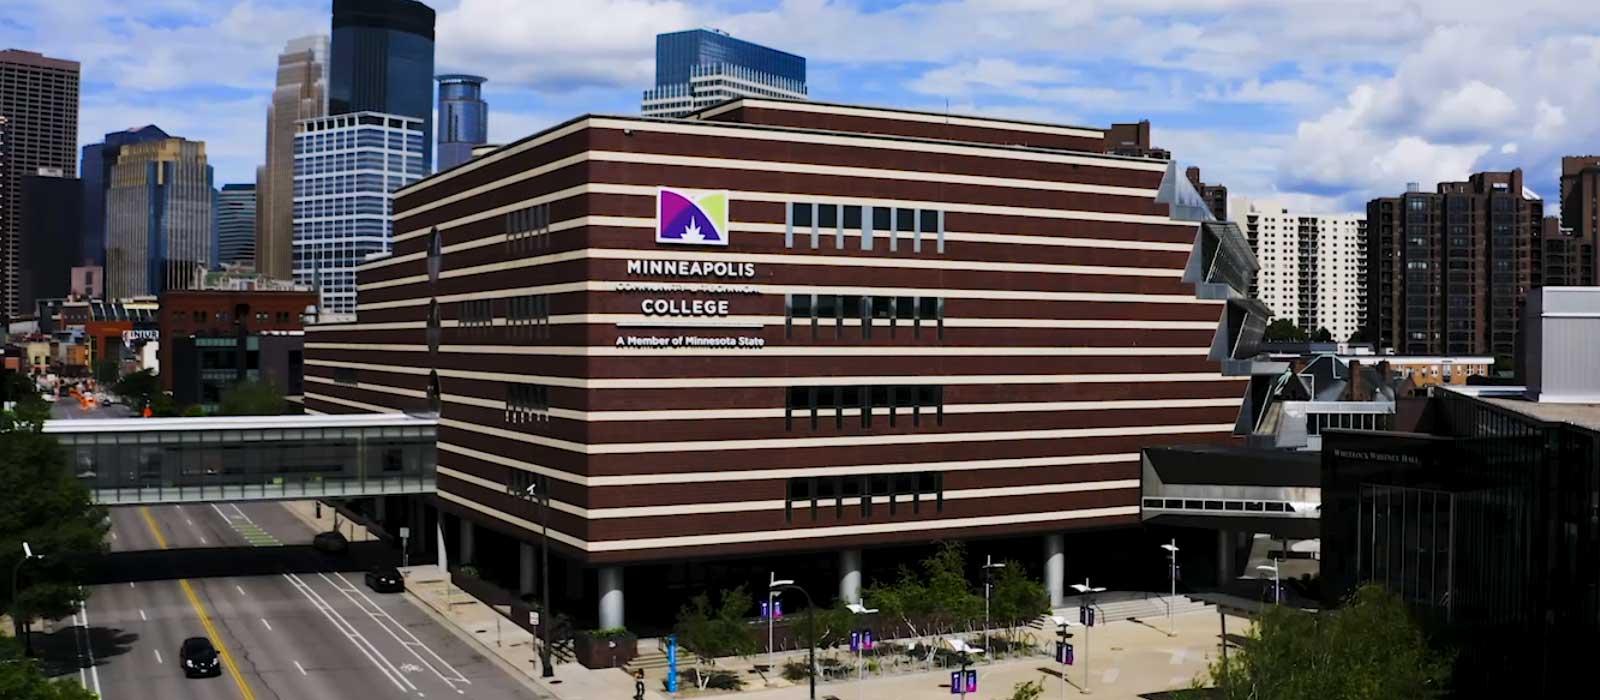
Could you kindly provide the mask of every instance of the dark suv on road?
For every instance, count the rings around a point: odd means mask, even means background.
[[[207,637],[192,637],[183,641],[179,650],[180,663],[186,676],[191,678],[219,676],[222,672],[219,654]]]
[[[365,582],[367,586],[376,592],[383,593],[396,593],[405,591],[404,579],[396,567],[390,567],[380,567],[367,571],[365,575]]]

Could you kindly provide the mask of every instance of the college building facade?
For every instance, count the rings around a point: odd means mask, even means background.
[[[547,496],[552,556],[596,582],[600,627],[623,625],[622,595],[632,568],[651,563],[793,553],[838,553],[840,597],[859,599],[861,560],[877,547],[988,537],[1038,537],[1044,548],[1046,584],[1059,603],[1064,533],[1139,525],[1141,447],[1231,441],[1250,379],[1223,375],[1223,361],[1252,355],[1266,311],[1195,290],[1243,248],[1238,273],[1253,274],[1254,263],[1236,226],[1225,246],[1157,194],[1187,187],[1168,161],[1107,155],[1107,130],[802,102],[742,98],[679,120],[588,115],[568,121],[396,192],[393,254],[358,267],[358,318],[308,329],[304,405],[314,413],[438,410],[438,508],[459,521],[457,559],[470,561],[475,528],[536,544],[542,529],[538,502],[511,495],[531,485]],[[533,549],[523,544],[522,574],[530,581]]]

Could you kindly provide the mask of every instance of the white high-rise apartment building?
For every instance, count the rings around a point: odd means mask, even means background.
[[[417,118],[373,112],[354,112],[299,121],[294,147],[293,248],[293,280],[319,289],[319,307],[325,314],[346,315],[356,311],[355,268],[371,254],[390,252],[392,243],[393,192],[428,175],[428,165],[424,155],[424,122]]]
[[[1275,202],[1241,200],[1235,203],[1235,211],[1243,213],[1242,223],[1261,267],[1256,283],[1256,297],[1271,309],[1275,318],[1288,318],[1309,334],[1326,327],[1336,341],[1345,342],[1364,325],[1366,290],[1366,217],[1355,214],[1331,215],[1297,213]]]

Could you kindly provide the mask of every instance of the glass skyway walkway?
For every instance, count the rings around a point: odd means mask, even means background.
[[[111,505],[285,499],[427,493],[435,491],[435,455],[436,417],[395,413],[383,414],[57,420],[47,422],[43,431],[59,438],[78,477],[89,486],[97,503]]]

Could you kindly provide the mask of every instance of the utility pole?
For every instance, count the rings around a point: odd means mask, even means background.
[[[994,564],[991,555],[986,555],[986,561],[983,566],[985,578],[984,596],[985,606],[984,648],[990,648],[989,640],[991,627],[990,612],[990,601],[992,586],[992,574],[995,569],[1005,568],[1005,563]],[[991,664],[993,657],[989,657]]]

